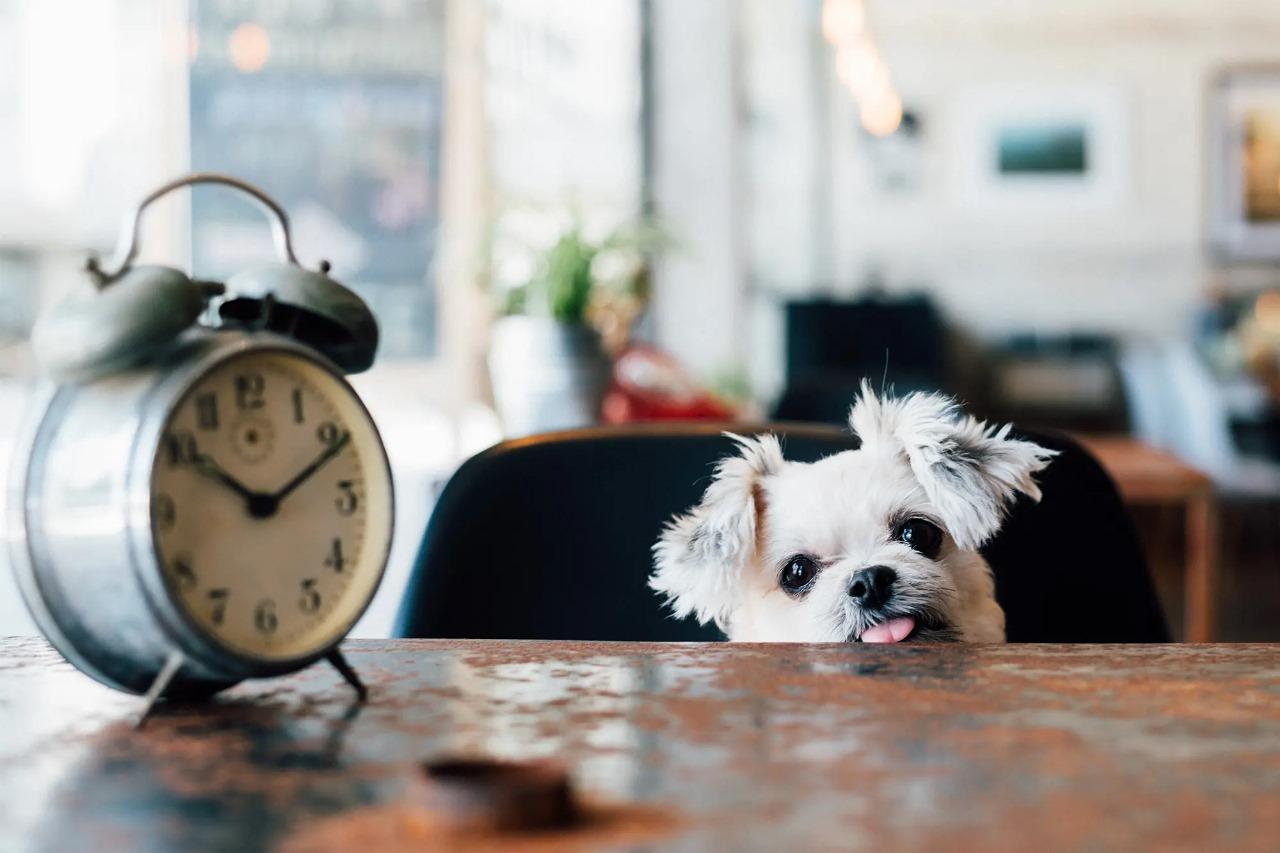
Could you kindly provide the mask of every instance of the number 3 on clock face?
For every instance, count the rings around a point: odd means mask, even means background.
[[[390,542],[392,494],[385,454],[372,421],[349,385],[309,358],[278,350],[249,351],[219,363],[199,377],[182,396],[163,427],[151,474],[151,519],[156,555],[170,595],[186,618],[206,637],[230,652],[266,661],[284,661],[316,655],[342,638],[365,608],[380,579]]]

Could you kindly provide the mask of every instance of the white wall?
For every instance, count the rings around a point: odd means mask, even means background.
[[[836,219],[838,279],[849,282],[866,262],[879,259],[894,280],[927,280],[952,314],[982,333],[998,334],[1020,326],[1045,332],[1084,327],[1157,335],[1178,334],[1184,327],[1209,274],[1203,249],[1204,107],[1210,79],[1223,65],[1251,61],[1280,62],[1280,4],[1257,2],[1081,2],[1059,4],[980,0],[957,4],[939,0],[899,0],[871,4],[873,21],[886,58],[910,108],[920,110],[931,177],[918,195],[891,199],[869,194],[855,153],[859,141],[847,98],[836,98],[835,141],[842,169]],[[1036,202],[989,207],[958,190],[964,165],[952,156],[964,135],[965,111],[994,90],[1013,86],[1052,97],[1056,91],[1078,89],[1117,99],[1123,111],[1126,181],[1114,203],[1053,205]]]
[[[698,102],[706,106],[687,157],[733,182],[735,189],[706,194],[707,180],[668,183],[658,202],[678,209],[687,240],[713,268],[701,268],[702,283],[686,276],[680,288],[660,278],[658,318],[742,316],[744,299],[755,322],[729,342],[709,328],[697,336],[668,324],[664,341],[695,366],[749,359],[758,390],[768,395],[780,381],[781,341],[777,304],[785,295],[819,291],[854,293],[870,267],[884,272],[890,289],[926,286],[953,319],[983,336],[1085,329],[1158,337],[1182,334],[1201,295],[1216,275],[1204,249],[1205,100],[1211,78],[1223,66],[1255,62],[1280,63],[1280,3],[1257,0],[1084,0],[1062,4],[1022,0],[867,0],[871,25],[908,109],[923,120],[923,182],[915,193],[885,193],[874,188],[853,102],[832,78],[829,51],[812,37],[817,4],[753,0],[743,4],[698,3],[701,50],[683,56],[682,85],[659,88],[659,117],[674,121]],[[968,189],[966,140],[980,106],[1012,88],[1053,100],[1066,94],[1116,104],[1124,175],[1109,199],[1082,203],[1042,198],[1004,204]],[[746,168],[771,174],[734,174],[715,162],[714,150],[729,162],[746,150]],[[745,103],[731,129],[712,119],[745,92]],[[822,180],[805,183],[805,169],[815,165],[827,176],[832,197],[828,212]],[[827,113],[809,105],[822,86],[828,87]],[[724,54],[724,30],[739,33],[736,51]],[[662,106],[664,91],[680,103]],[[819,62],[806,73],[806,54]],[[726,82],[736,61],[742,70]],[[745,270],[736,259],[752,258]]]
[[[654,275],[654,322],[659,343],[683,359],[695,371],[706,376],[738,362],[747,350],[743,345],[744,308],[742,244],[738,232],[741,188],[737,145],[738,104],[736,92],[736,0],[657,0],[653,3],[654,97],[654,196],[657,212],[682,245],[663,259]]]

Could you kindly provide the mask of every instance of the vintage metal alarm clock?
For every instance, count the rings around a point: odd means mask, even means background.
[[[128,219],[113,264],[104,270],[91,258],[85,288],[40,318],[31,338],[37,361],[50,379],[17,451],[10,483],[8,530],[15,572],[28,607],[48,639],[75,666],[108,686],[147,695],[143,718],[159,696],[204,696],[247,678],[285,674],[327,657],[364,698],[362,683],[337,649],[378,588],[392,539],[393,493],[387,458],[374,422],[343,375],[370,367],[377,347],[377,324],[361,299],[328,276],[328,265],[305,271],[294,258],[285,212],[259,189],[228,176],[195,173],[170,182],[148,195]],[[141,214],[153,201],[178,187],[216,183],[248,193],[270,213],[280,262],[234,275],[223,284],[196,280],[173,268],[134,265]]]

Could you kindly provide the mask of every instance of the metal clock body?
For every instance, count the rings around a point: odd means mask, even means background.
[[[387,457],[374,423],[344,375],[370,367],[377,349],[378,325],[361,298],[331,278],[327,262],[304,270],[295,259],[284,209],[259,189],[229,176],[198,172],[170,182],[147,194],[125,222],[114,260],[105,270],[94,257],[85,265],[90,283],[41,316],[32,334],[33,350],[46,378],[12,458],[5,524],[14,571],[28,608],[47,638],[75,666],[107,686],[147,695],[146,713],[159,696],[205,695],[247,678],[289,673],[325,656],[364,697],[359,679],[336,648],[376,593],[392,541],[393,493]],[[248,194],[269,214],[280,261],[231,276],[226,283],[197,280],[171,267],[135,266],[141,214],[153,202],[175,188],[216,183]]]
[[[293,671],[330,652],[364,610],[379,584],[391,538],[392,490],[387,459],[374,424],[339,371],[312,350],[272,334],[195,331],[181,339],[151,364],[89,383],[65,385],[46,391],[42,414],[29,426],[11,482],[9,530],[24,532],[11,542],[11,554],[23,593],[44,634],[76,666],[107,685],[139,694],[147,690],[176,651],[183,664],[164,691],[169,695],[212,692],[242,679]],[[206,456],[204,436],[173,426],[180,408],[197,406],[192,396],[219,371],[262,377],[264,366],[275,372],[264,383],[294,374],[330,406],[315,423],[274,425],[268,416],[247,421],[280,455],[287,436],[266,433],[291,426],[295,434],[314,441],[293,441],[285,468],[304,470],[340,439],[344,443],[333,459],[352,455],[359,461],[360,477],[344,477],[319,506],[327,512],[302,519],[312,541],[301,541],[268,565],[247,559],[228,567],[225,544],[216,586],[201,589],[205,551],[199,546],[166,548],[165,534],[175,512],[207,516],[210,501],[244,501],[243,521],[236,529],[211,529],[212,536],[235,538],[234,547],[252,553],[255,537],[267,536],[279,516],[254,517],[249,498],[225,487],[211,470],[196,470]],[[272,600],[272,611],[248,612],[274,634],[290,615],[283,609],[305,610],[325,592],[339,598],[297,644],[239,642],[221,629],[231,612],[243,623],[246,610]],[[364,514],[360,543],[334,552],[329,532],[353,501]],[[206,486],[180,497],[165,494],[156,484],[174,466]],[[246,438],[227,434],[238,402],[225,396],[204,398],[220,402],[226,415],[218,445],[225,466],[227,442]],[[265,502],[290,479],[278,474],[267,481],[245,478],[244,487]],[[283,574],[298,584],[297,597],[278,601],[258,592]],[[334,486],[330,458],[296,492]],[[302,401],[299,384],[280,388],[256,388],[254,402],[271,393]],[[197,613],[189,591],[226,593],[203,602],[209,610]],[[316,588],[326,575],[350,578],[341,588]],[[222,626],[208,619],[220,607]]]

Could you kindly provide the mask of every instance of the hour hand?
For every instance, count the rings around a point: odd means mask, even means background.
[[[257,519],[264,519],[272,517],[278,509],[279,500],[275,495],[251,490],[225,471],[211,456],[197,452],[192,458],[193,467],[201,474],[218,481],[246,500],[246,509],[250,516]]]
[[[205,476],[218,481],[239,495],[247,500],[251,500],[255,497],[255,493],[227,472],[211,457],[206,454],[197,452],[192,457],[192,464],[196,471]]]

